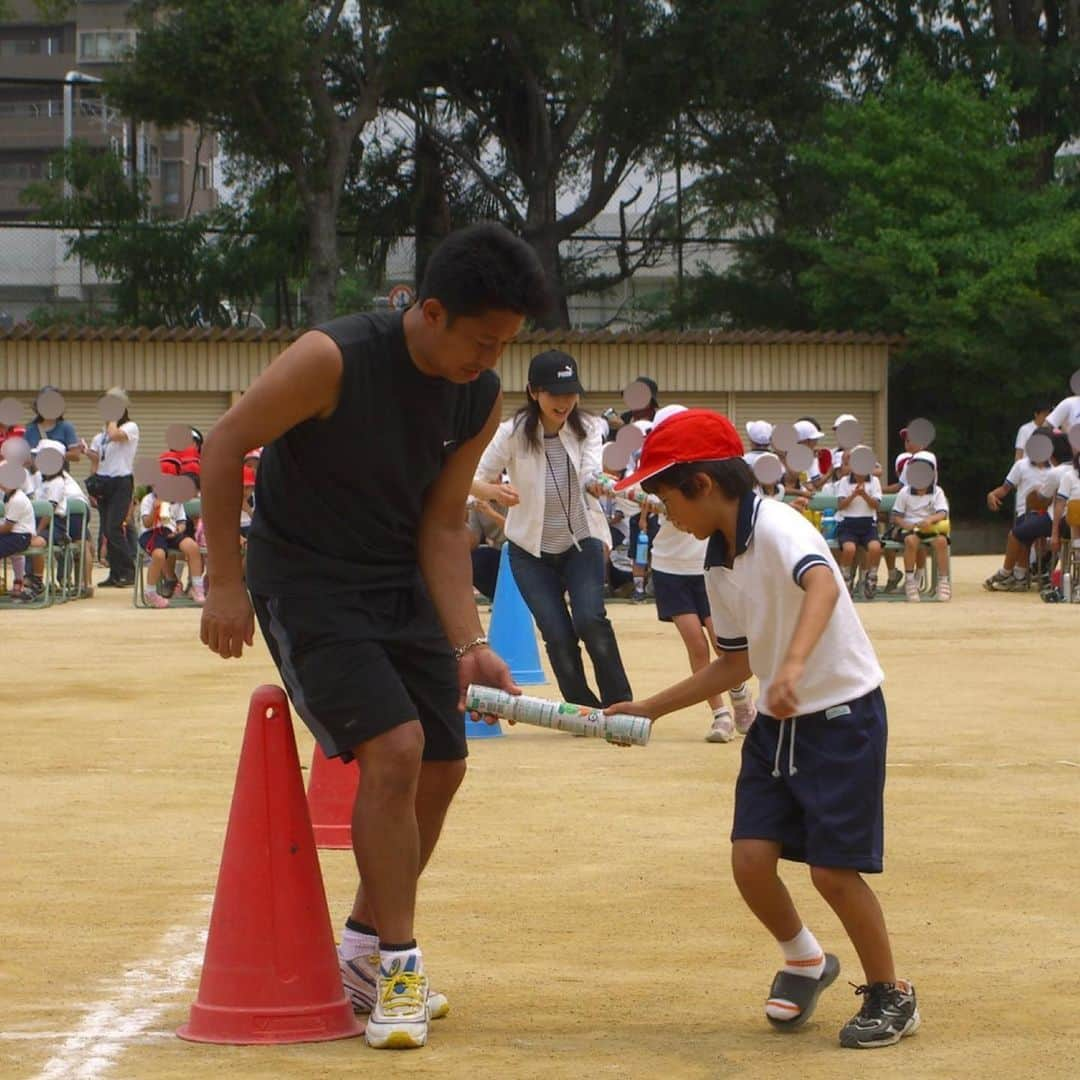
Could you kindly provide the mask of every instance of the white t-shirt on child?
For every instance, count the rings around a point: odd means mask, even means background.
[[[1080,477],[1071,462],[1064,466],[1068,470],[1060,475],[1057,497],[1067,502],[1080,499]]]
[[[67,517],[67,498],[65,482],[62,474],[42,483],[40,498],[53,504],[55,515],[62,517]]]
[[[652,569],[665,573],[687,576],[703,575],[707,541],[699,540],[692,534],[678,529],[665,517],[661,517],[660,527],[653,541],[652,554]]]
[[[938,485],[930,492],[915,494],[906,484],[897,495],[893,507],[893,514],[898,518],[919,523],[937,513],[949,514],[949,504],[942,488]]]
[[[1037,465],[1025,457],[1013,463],[1004,482],[1015,490],[1015,499],[1014,516],[1019,517],[1027,512],[1027,496],[1033,492],[1038,492],[1048,477],[1049,470],[1045,467]]]
[[[837,508],[836,519],[841,520],[847,518],[865,517],[876,518],[877,511],[863,496],[858,496],[844,509]],[[848,474],[834,484],[836,498],[840,500],[850,497],[858,485]],[[883,495],[879,478],[871,476],[864,483],[864,489],[870,497],[880,502]]]
[[[31,500],[24,492],[16,490],[6,500],[4,520],[13,524],[12,533],[22,535],[34,535],[36,531],[36,520]]]
[[[173,531],[179,532],[181,527],[187,520],[185,507],[182,502],[167,503],[171,524],[163,524],[159,527],[169,528]],[[144,519],[152,515],[159,500],[153,492],[149,492],[141,501],[139,510],[140,518],[140,523],[144,529],[150,527],[144,524]]]
[[[1072,395],[1059,402],[1049,415],[1047,419],[1047,425],[1061,430],[1067,433],[1073,425],[1080,422],[1080,395]]]
[[[1016,434],[1015,445],[1015,449],[1020,450],[1024,450],[1027,442],[1036,429],[1035,421],[1028,421],[1019,427]]]

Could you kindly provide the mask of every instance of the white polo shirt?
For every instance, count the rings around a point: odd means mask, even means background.
[[[892,510],[893,518],[911,521],[917,524],[938,513],[949,515],[949,506],[947,498],[942,488],[936,484],[931,491],[917,494],[908,486],[904,486],[896,496]]]
[[[759,701],[764,701],[785,657],[806,596],[800,582],[807,571],[816,565],[829,568],[837,585],[838,598],[826,628],[809,657],[797,690],[800,716],[858,699],[882,684],[883,672],[824,538],[807,519],[787,505],[750,494],[740,502],[733,566],[726,567],[726,541],[721,533],[714,534],[707,547],[706,583],[718,645],[722,651],[748,651],[749,665],[760,681]]]
[[[1014,518],[1027,513],[1027,498],[1033,491],[1038,492],[1046,481],[1051,470],[1046,466],[1038,466],[1025,456],[1012,464],[1003,484],[1015,490]]]

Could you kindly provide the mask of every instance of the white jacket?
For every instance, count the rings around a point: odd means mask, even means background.
[[[482,457],[475,478],[485,482],[498,482],[504,469],[509,473],[509,479],[520,495],[519,505],[507,509],[505,533],[508,539],[535,557],[540,557],[546,498],[546,457],[543,449],[527,443],[522,424],[515,429],[515,420],[511,418],[501,423]],[[598,501],[583,489],[602,469],[602,427],[594,418],[582,417],[588,433],[584,440],[579,440],[565,424],[558,434],[576,473],[582,488],[590,536],[610,547],[611,533]]]

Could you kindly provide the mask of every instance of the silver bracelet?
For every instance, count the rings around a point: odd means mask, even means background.
[[[471,641],[453,649],[453,654],[456,661],[460,661],[466,654],[478,648],[485,647],[489,644],[487,636],[482,635]]]

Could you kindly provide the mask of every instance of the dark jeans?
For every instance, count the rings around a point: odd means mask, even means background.
[[[106,539],[110,579],[129,581],[134,579],[133,535],[125,535],[123,526],[130,512],[133,489],[133,476],[120,477],[101,477],[105,484],[104,493],[98,497],[98,505],[101,522],[100,528]]]
[[[581,551],[573,547],[558,555],[542,554],[538,559],[511,542],[509,561],[521,593],[539,627],[564,700],[594,708],[632,699],[632,693],[621,659],[615,635],[604,606],[604,550],[600,540],[589,538],[581,542]],[[587,682],[579,642],[584,642],[594,667],[600,693],[599,701]],[[572,617],[564,601],[565,592],[569,592]]]

